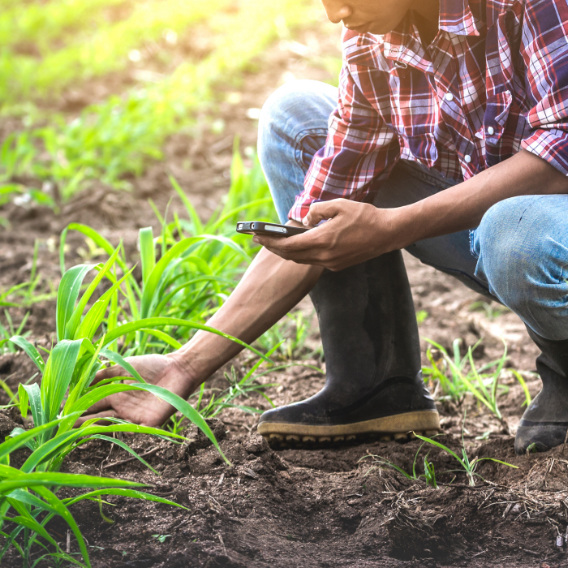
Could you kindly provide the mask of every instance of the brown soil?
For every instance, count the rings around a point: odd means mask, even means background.
[[[557,537],[566,533],[568,518],[568,459],[561,448],[546,454],[518,457],[513,452],[513,435],[523,410],[524,392],[509,373],[502,382],[510,389],[499,398],[504,420],[499,421],[469,398],[459,403],[438,399],[444,433],[440,441],[461,453],[462,437],[469,456],[493,457],[518,466],[517,470],[488,461],[480,462],[475,488],[470,486],[454,459],[434,448],[427,458],[434,463],[440,487],[434,490],[421,480],[410,480],[387,466],[380,468],[372,456],[380,456],[410,472],[420,443],[415,440],[402,444],[367,440],[351,446],[271,450],[255,432],[256,418],[233,409],[227,411],[212,425],[232,466],[226,466],[216,451],[194,427],[187,432],[191,441],[181,445],[135,436],[127,439],[139,452],[152,451],[146,459],[162,473],[158,477],[134,461],[121,462],[130,456],[100,440],[72,453],[66,471],[117,476],[150,484],[149,491],[176,501],[187,509],[112,497],[103,511],[115,524],[105,523],[95,502],[77,504],[72,510],[88,541],[94,567],[268,567],[511,566],[562,566],[567,562],[565,545],[557,546]],[[223,134],[213,134],[206,120],[195,138],[174,135],[167,144],[164,161],[150,165],[145,175],[133,181],[133,193],[117,193],[96,184],[66,205],[59,216],[44,208],[11,206],[0,212],[10,220],[11,228],[0,230],[0,290],[29,279],[34,241],[39,241],[40,289],[47,291],[59,281],[56,246],[59,233],[69,222],[84,222],[98,229],[114,243],[121,239],[134,252],[138,228],[157,224],[147,200],[151,197],[162,212],[173,195],[166,175],[172,172],[205,218],[215,207],[227,189],[233,136],[239,134],[242,147],[255,146],[256,122],[247,118],[246,109],[259,107],[270,92],[288,76],[328,79],[329,74],[283,45],[273,47],[258,63],[260,72],[246,76],[233,105],[221,92],[217,116],[226,122]],[[508,348],[508,366],[524,371],[533,371],[537,349],[529,340],[519,319],[509,311],[490,320],[485,312],[470,310],[476,301],[485,300],[452,279],[406,256],[417,309],[428,312],[420,333],[450,349],[454,339],[461,338],[464,347],[484,339],[475,356],[481,363],[494,360],[502,353],[504,337]],[[307,397],[324,385],[319,373],[298,366],[259,379],[280,385],[266,391],[277,405]],[[33,305],[27,326],[35,340],[49,342],[54,330],[54,301],[50,299]],[[23,354],[0,355],[0,377],[13,388],[35,372]],[[337,49],[337,38],[320,31],[305,32],[298,41],[325,55]],[[81,238],[72,236],[69,262],[80,259]],[[63,523],[53,523],[53,533],[64,544],[68,530]],[[7,416],[0,416],[0,435],[5,436],[13,425]],[[307,345],[316,347],[319,337],[315,323]],[[246,404],[267,408],[265,399],[252,397]],[[5,558],[4,567],[22,566],[14,555]],[[527,380],[533,396],[539,389],[538,379]],[[417,473],[423,473],[424,448],[417,462]],[[308,300],[299,306],[308,315],[313,312]],[[211,381],[221,387],[224,380],[221,371]],[[243,355],[233,362],[238,371],[246,361]],[[23,317],[23,311],[11,310],[15,322]],[[91,101],[86,92],[73,101]],[[171,209],[182,209],[174,197]],[[303,363],[323,364],[318,358]],[[427,343],[423,340],[424,363]]]

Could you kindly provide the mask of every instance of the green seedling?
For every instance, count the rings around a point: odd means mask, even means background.
[[[448,447],[434,439],[414,433],[416,437],[426,443],[439,448],[454,458],[458,462],[468,479],[470,486],[475,486],[475,476],[482,478],[475,471],[478,465],[483,461],[490,461],[513,468],[518,469],[518,466],[493,458],[485,457],[481,458],[477,457],[470,459],[463,443],[463,433],[462,436],[462,442],[461,457]]]
[[[19,335],[28,336],[30,332],[28,331],[22,334],[30,314],[30,312],[26,312],[19,325],[16,327],[13,322],[12,318],[7,310],[4,310],[4,315],[7,323],[7,327],[0,324],[0,353],[8,352],[15,353],[18,349],[9,341],[12,336]]]
[[[234,287],[258,248],[249,237],[235,233],[236,222],[247,216],[270,219],[268,188],[257,161],[251,172],[244,171],[240,157],[236,152],[233,164],[233,182],[224,207],[214,213],[207,223],[202,223],[193,207],[175,180],[171,181],[186,206],[188,219],[175,218],[170,224],[160,216],[162,227],[160,236],[155,237],[151,228],[142,229],[139,234],[140,262],[143,280],[139,283],[126,267],[131,264],[121,246],[116,256],[116,269],[124,275],[119,294],[111,306],[106,324],[109,331],[115,328],[119,320],[133,324],[147,318],[166,318],[185,319],[203,325],[222,304]],[[124,354],[128,356],[151,352],[163,353],[165,349],[177,348],[189,339],[194,327],[182,325],[171,320],[171,324],[161,330],[148,326],[140,328],[124,339]],[[108,255],[114,254],[114,247],[101,235],[86,225],[70,224],[62,234],[60,249],[61,268],[65,270],[64,256],[67,233],[72,230],[80,232]],[[115,279],[114,272],[106,278]]]
[[[424,477],[427,484],[428,485],[435,489],[439,488],[438,487],[436,479],[434,464],[431,462],[429,462],[426,455],[424,459]]]
[[[249,0],[240,0],[239,9],[215,15],[211,26],[218,35],[215,51],[200,61],[189,61],[177,67],[174,74],[147,86],[135,88],[123,97],[114,96],[103,102],[89,107],[71,121],[55,113],[41,117],[42,125],[7,138],[0,149],[0,178],[10,179],[14,176],[30,176],[55,183],[64,202],[93,179],[119,189],[129,187],[124,174],[140,175],[150,160],[161,159],[163,142],[169,135],[184,130],[191,132],[196,111],[203,110],[204,101],[216,99],[216,85],[221,82],[226,86],[237,80],[239,73],[273,40],[287,33],[289,29],[314,21],[314,9],[300,0],[284,0],[276,4],[264,4]],[[88,78],[127,64],[128,54],[155,33],[163,34],[165,29],[176,30],[180,22],[214,13],[211,5],[182,5],[176,0],[160,1],[160,10],[147,10],[144,3],[134,9],[142,14],[113,27],[112,40],[106,30],[100,30],[99,38],[85,45],[72,46],[43,58],[16,57],[8,48],[0,53],[0,97],[4,100],[21,100],[24,93],[54,94],[67,85],[75,85],[82,74]],[[227,0],[214,0],[213,6],[223,5]]]
[[[469,308],[470,311],[480,311],[484,312],[486,316],[489,320],[493,320],[502,315],[510,311],[509,308],[506,307],[491,301],[488,302],[484,301],[478,301],[471,304]]]
[[[418,310],[420,311],[416,312],[416,316],[418,325],[419,325],[425,321],[429,316],[429,313],[425,310]]]
[[[120,325],[108,325],[109,316],[118,304],[119,291],[131,274],[131,269],[120,279],[113,274],[122,246],[114,250],[105,264],[76,266],[65,272],[59,286],[56,311],[57,342],[45,362],[35,347],[22,336],[11,337],[11,342],[21,348],[32,358],[41,375],[41,384],[20,385],[18,393],[20,409],[24,417],[31,412],[35,428],[31,431],[14,430],[11,442],[19,447],[24,444],[32,452],[20,469],[21,474],[57,473],[67,455],[78,446],[94,439],[103,439],[119,445],[138,459],[142,459],[123,442],[109,437],[115,432],[135,432],[181,439],[178,435],[158,429],[139,426],[111,419],[111,425],[101,426],[95,424],[96,420],[88,420],[79,427],[74,428],[77,419],[96,402],[114,393],[136,390],[149,392],[171,404],[187,419],[198,426],[213,443],[227,462],[212,432],[200,414],[184,400],[164,388],[147,383],[119,353],[110,348],[121,339],[129,337],[143,329],[157,331],[164,340],[170,337],[164,332],[155,329],[163,326],[190,327],[214,333],[248,346],[238,340],[199,323],[168,317],[141,317],[135,321]],[[20,505],[7,500],[0,504],[0,516],[5,518],[10,510],[16,508],[19,515],[9,518],[17,524],[28,529],[25,534],[29,537],[25,549],[29,550],[39,537],[45,538],[47,533],[29,519],[24,520]],[[93,383],[94,376],[106,360],[119,364],[135,380],[124,385],[115,379]],[[110,287],[88,308],[97,288],[105,277],[110,281]],[[95,272],[94,278],[80,297],[80,292],[85,278],[89,272]],[[153,282],[154,271],[159,270],[161,260],[147,275],[147,282]],[[79,542],[84,562],[89,563],[85,547]],[[34,501],[36,517],[43,509]],[[15,537],[9,539],[9,544],[15,544]],[[265,356],[254,350],[264,360]]]
[[[473,353],[480,343],[468,348],[466,355],[462,357],[460,351],[461,340],[457,339],[453,342],[454,354],[453,359],[441,345],[427,338],[426,341],[436,348],[441,355],[441,359],[435,360],[430,347],[426,353],[432,367],[423,367],[423,372],[426,380],[431,379],[439,380],[441,389],[445,396],[454,399],[460,399],[466,394],[472,395],[482,405],[488,408],[499,420],[503,420],[497,401],[499,392],[509,390],[504,385],[500,385],[499,381],[507,358],[507,348],[505,343],[502,356],[497,360],[484,364],[478,368],[474,362]],[[524,381],[518,373],[513,373],[523,387],[526,396],[530,397]]]
[[[418,449],[415,454],[412,466],[412,472],[409,473],[399,466],[377,455],[368,454],[362,457],[359,461],[370,458],[378,465],[370,467],[365,475],[368,475],[372,470],[385,466],[395,470],[400,473],[408,479],[416,481],[424,477],[426,484],[436,489],[437,485],[433,462],[428,461],[428,453],[424,458],[424,474],[418,474],[417,469],[418,457],[425,443],[424,441]]]

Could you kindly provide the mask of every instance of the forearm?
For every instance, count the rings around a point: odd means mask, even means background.
[[[323,269],[315,266],[300,265],[293,262],[284,260],[263,248],[250,266],[236,288],[224,304],[207,323],[211,327],[250,343],[272,326],[301,300],[308,293],[318,280]],[[234,342],[208,332],[199,331],[186,345],[173,355],[182,366],[188,369],[188,375],[196,386],[205,380],[214,372],[238,353],[243,348]]]
[[[521,195],[556,194],[568,193],[568,179],[547,162],[526,151],[521,151],[513,157],[479,174],[468,180],[416,203],[399,208],[395,221],[399,226],[398,232],[401,236],[397,248],[401,248],[419,240],[456,232],[478,226],[485,212],[493,205],[507,198]]]

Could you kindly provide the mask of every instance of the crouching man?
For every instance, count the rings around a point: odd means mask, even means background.
[[[536,363],[544,386],[522,418],[514,445],[520,454],[532,444],[541,451],[563,443],[568,429],[568,58],[568,6],[564,0],[322,0],[330,21],[344,24],[343,63],[338,90],[321,83],[304,81],[287,84],[268,99],[260,121],[259,154],[281,221],[315,228],[289,239],[254,237],[264,246],[229,299],[208,324],[251,343],[309,293],[318,314],[327,369],[326,387],[310,399],[263,413],[258,429],[265,437],[290,441],[336,441],[371,433],[392,439],[411,431],[437,431],[439,416],[421,377],[419,340],[412,298],[400,250],[405,249],[420,260],[461,280],[465,285],[505,305],[518,314],[542,352]],[[186,397],[240,349],[238,345],[201,331],[180,350],[167,356],[147,355],[130,359],[144,378]],[[115,416],[150,425],[162,424],[174,409],[148,394],[128,392],[112,396],[91,409],[91,416]],[[113,366],[98,375],[106,378],[125,373]]]

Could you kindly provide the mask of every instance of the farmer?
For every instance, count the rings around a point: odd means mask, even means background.
[[[568,92],[568,4],[563,0],[360,0],[322,0],[330,21],[344,24],[343,61],[339,90],[319,82],[301,81],[286,84],[268,99],[260,119],[259,154],[281,221],[315,229],[288,239],[254,237],[264,246],[233,293],[208,324],[251,343],[309,293],[318,314],[327,369],[326,387],[310,399],[263,413],[258,429],[264,436],[290,441],[338,441],[365,433],[397,438],[411,431],[438,430],[439,416],[421,377],[419,338],[412,298],[400,250],[406,251],[519,314],[542,353],[536,362],[544,387],[524,414],[514,442],[517,452],[544,450],[564,442],[568,426]],[[241,349],[238,345],[212,334],[201,332],[174,354],[138,356],[130,360],[145,379],[186,397]],[[174,409],[147,393],[130,392],[114,395],[91,409],[94,416],[115,416],[150,425],[162,424]],[[100,378],[125,374],[116,367],[100,372]]]

